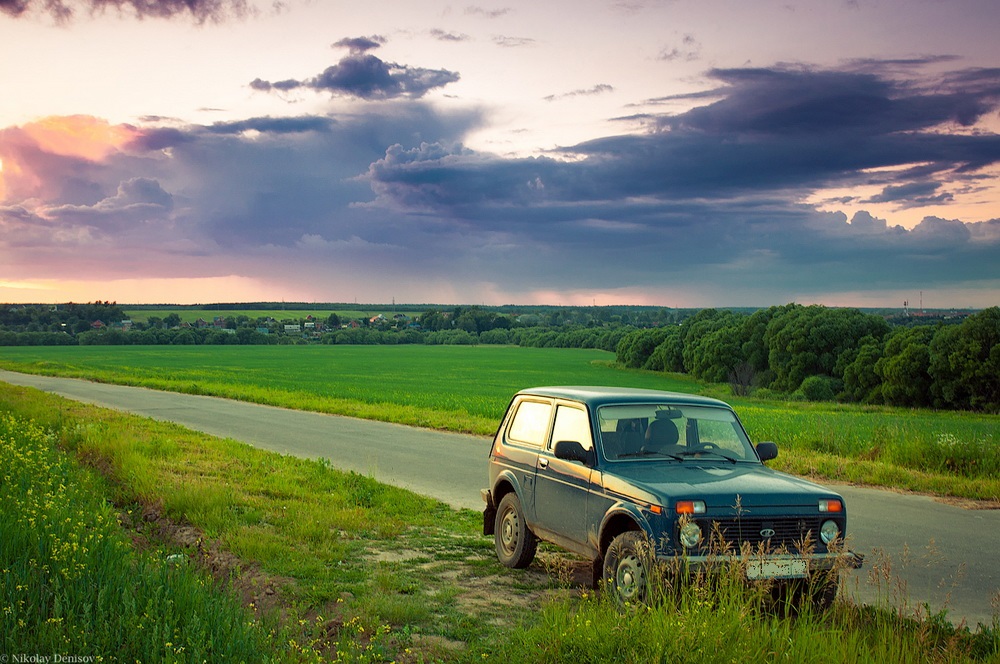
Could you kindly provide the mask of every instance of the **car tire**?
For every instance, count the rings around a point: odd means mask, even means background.
[[[537,548],[537,539],[528,527],[517,495],[512,492],[505,495],[501,500],[497,508],[494,533],[496,554],[500,562],[505,566],[511,568],[525,568],[529,566],[535,555]]]
[[[651,582],[655,563],[652,546],[648,538],[640,531],[628,531],[615,536],[605,553],[603,573],[604,588],[620,605],[643,603],[649,598]]]

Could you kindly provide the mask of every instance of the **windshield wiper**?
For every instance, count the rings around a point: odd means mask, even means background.
[[[703,454],[712,454],[721,457],[734,464],[735,464],[739,461],[731,456],[715,450],[704,449],[698,450],[682,451],[678,453],[680,456],[687,457],[697,456]]]
[[[618,459],[632,458],[650,456],[662,456],[672,458],[679,461],[684,461],[683,457],[676,454],[669,453],[650,450],[641,450],[636,452],[621,454],[618,455]]]

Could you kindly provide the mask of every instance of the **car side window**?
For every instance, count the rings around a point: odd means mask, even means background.
[[[559,405],[556,410],[556,414],[550,446],[554,447],[555,443],[562,441],[575,441],[580,443],[584,450],[591,450],[593,447],[589,419],[586,411],[578,408],[563,405]]]
[[[508,439],[514,442],[532,446],[540,447],[544,444],[552,407],[551,403],[534,401],[522,401],[518,406],[507,433]]]

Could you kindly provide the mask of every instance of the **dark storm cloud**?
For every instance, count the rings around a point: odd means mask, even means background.
[[[977,169],[1000,162],[1000,137],[993,134],[950,134],[940,129],[969,123],[998,108],[997,73],[991,70],[958,71],[934,80],[901,81],[867,72],[780,68],[716,70],[711,75],[724,84],[703,97],[710,102],[679,114],[658,116],[655,130],[643,135],[613,136],[562,149],[572,160],[553,158],[506,159],[445,145],[396,146],[370,168],[367,177],[382,207],[453,220],[504,240],[511,253],[496,261],[498,270],[537,279],[540,272],[563,288],[647,284],[662,280],[688,280],[711,269],[713,283],[748,284],[748,268],[761,288],[796,287],[871,289],[873,283],[946,282],[950,279],[995,279],[1000,252],[1000,237],[981,226],[930,217],[911,231],[862,215],[851,219],[792,202],[820,189],[881,182],[883,190],[875,199],[908,207],[949,201],[956,176],[981,177]],[[510,261],[523,262],[523,269],[510,269]],[[588,265],[585,274],[571,266]]]
[[[0,0],[0,11],[9,16],[15,18],[36,13],[46,13],[59,22],[64,22],[73,18],[78,11],[85,11],[91,14],[114,10],[124,15],[132,15],[139,19],[150,18],[171,18],[179,16],[189,16],[199,23],[209,21],[218,22],[235,17],[243,17],[252,10],[247,0]]]
[[[610,164],[620,176],[613,185],[632,195],[713,195],[762,188],[814,188],[833,184],[846,185],[864,183],[867,169],[922,163],[922,180],[932,175],[975,170],[1000,160],[1000,137],[994,134],[956,135],[937,130],[956,125],[965,125],[997,109],[1000,97],[994,89],[1000,78],[993,70],[974,70],[930,81],[900,82],[865,72],[778,68],[711,71],[713,77],[727,84],[710,92],[718,100],[682,113],[659,116],[658,131],[646,135],[609,137],[574,146],[571,151],[591,157],[596,169]],[[902,185],[917,175],[903,170],[884,184]],[[954,83],[956,79],[970,82],[968,90]]]
[[[61,251],[58,262],[70,271],[101,262],[100,274],[115,272],[114,248],[138,255],[159,254],[161,259],[147,258],[144,271],[176,275],[168,264],[177,258],[215,254],[221,261],[261,259],[257,270],[278,270],[267,256],[305,244],[313,251],[341,247],[360,234],[365,237],[349,247],[357,253],[358,244],[391,244],[393,233],[379,226],[365,227],[372,214],[357,206],[373,199],[370,186],[356,178],[394,142],[412,142],[415,136],[433,136],[452,141],[480,121],[476,113],[439,114],[418,103],[401,102],[389,107],[380,105],[339,117],[251,118],[240,122],[133,129],[139,135],[120,150],[94,161],[45,152],[15,128],[0,130],[0,151],[8,165],[16,163],[39,184],[21,192],[9,176],[6,204],[0,209],[0,246],[26,247],[23,257]],[[204,269],[210,272],[218,268],[206,262]],[[90,250],[98,242],[102,250]]]
[[[486,121],[476,113],[448,114],[418,101],[362,104],[354,115],[250,118],[236,122],[132,128],[133,142],[98,163],[44,151],[16,128],[0,130],[0,155],[29,167],[40,183],[29,190],[11,179],[0,217],[0,247],[18,245],[18,260],[61,249],[58,263],[70,271],[115,265],[108,255],[142,256],[146,274],[175,275],[179,256],[191,271],[216,274],[220,265],[242,264],[244,273],[334,285],[340,279],[386,279],[386,283],[489,284],[499,292],[630,289],[661,294],[672,288],[697,301],[711,288],[729,305],[748,292],[757,304],[784,302],[804,294],[906,288],[952,288],[996,280],[1000,254],[1000,220],[975,222],[929,216],[910,231],[862,211],[849,217],[799,202],[824,189],[863,186],[879,191],[870,201],[906,207],[947,200],[958,192],[974,190],[1000,160],[999,137],[981,130],[951,134],[946,129],[997,110],[996,71],[968,70],[925,79],[879,75],[868,62],[864,69],[818,70],[786,68],[714,71],[718,84],[689,111],[671,114],[646,114],[647,134],[604,137],[533,158],[506,158],[465,148],[460,141]],[[106,253],[86,250],[102,242]]]
[[[923,130],[949,122],[969,126],[997,105],[1000,74],[997,70],[970,70],[919,86],[912,82],[902,82],[866,72],[818,70],[809,68],[759,68],[755,69],[716,69],[709,76],[725,84],[711,92],[724,97],[719,101],[677,116],[663,117],[663,128],[686,128],[716,133],[778,134],[821,133],[825,135],[846,133],[857,136],[882,135],[893,132]]]
[[[871,197],[864,202],[871,203],[898,203],[902,207],[912,207],[944,203],[954,200],[953,194],[946,192],[936,193],[942,185],[936,182],[913,182],[913,183],[896,186],[886,186],[880,194]]]
[[[275,82],[266,81],[259,78],[252,81],[249,86],[255,90],[265,92],[275,91],[286,92],[300,88],[369,100],[391,99],[400,97],[419,98],[431,90],[459,80],[459,73],[443,69],[437,70],[408,66],[385,61],[367,52],[382,45],[385,40],[379,36],[343,39],[335,43],[334,47],[347,47],[351,53],[315,77],[301,80],[291,79]]]

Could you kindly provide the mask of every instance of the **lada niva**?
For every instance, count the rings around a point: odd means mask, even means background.
[[[645,601],[657,560],[682,565],[687,571],[719,563],[739,565],[748,582],[768,579],[783,587],[810,588],[810,598],[824,608],[834,600],[841,567],[861,567],[861,557],[844,548],[847,514],[843,497],[825,487],[766,467],[763,463],[778,456],[774,442],[751,443],[736,413],[728,404],[711,398],[650,390],[597,387],[542,387],[520,391],[513,398],[495,436],[488,460],[489,488],[484,489],[484,534],[493,535],[499,561],[510,568],[526,568],[533,560],[539,538],[594,560],[595,580],[620,601]]]

